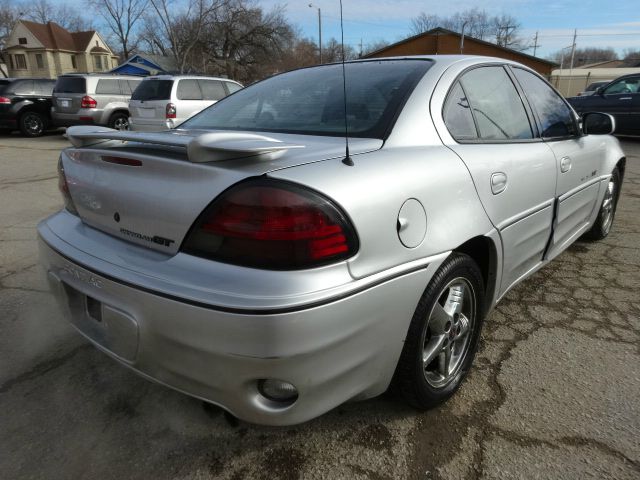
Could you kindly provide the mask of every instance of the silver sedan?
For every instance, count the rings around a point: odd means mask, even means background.
[[[485,316],[513,286],[547,264],[579,237],[604,238],[611,228],[625,168],[625,157],[612,133],[615,126],[608,114],[588,113],[580,117],[540,75],[517,63],[488,57],[440,56],[379,59],[313,67],[276,75],[222,100],[169,132],[119,132],[103,127],[71,127],[67,133],[73,147],[61,152],[58,177],[66,208],[39,224],[41,257],[50,285],[73,326],[100,350],[147,378],[217,405],[246,421],[274,425],[295,424],[316,417],[346,401],[371,398],[393,386],[416,408],[434,407],[455,393],[471,367]]]

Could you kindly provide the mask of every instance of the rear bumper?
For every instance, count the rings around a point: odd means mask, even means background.
[[[150,119],[143,120],[140,118],[130,117],[129,122],[129,126],[132,131],[152,132],[165,131],[170,129],[167,125],[167,120],[148,120]]]
[[[77,125],[84,125],[101,124],[103,113],[101,110],[89,109],[83,109],[79,110],[75,113],[61,113],[52,108],[51,115],[53,124],[58,127],[65,127]]]
[[[195,397],[217,404],[243,420],[259,424],[284,425],[299,423],[315,417],[348,400],[368,398],[381,393],[388,387],[401,351],[408,326],[422,291],[444,257],[347,295],[315,305],[285,310],[271,309],[255,310],[231,309],[224,305],[204,305],[149,289],[146,284],[133,285],[101,272],[91,264],[90,256],[56,236],[44,220],[39,226],[41,260],[53,292],[73,325],[96,346],[123,364],[150,379]],[[262,396],[256,386],[259,379],[278,379],[293,383],[300,397],[291,405],[283,406]],[[101,312],[101,322],[95,319],[96,300]]]

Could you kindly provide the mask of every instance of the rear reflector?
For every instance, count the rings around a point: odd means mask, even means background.
[[[288,182],[266,179],[259,179],[243,182],[226,191],[202,213],[192,228],[183,245],[182,250],[194,255],[249,267],[285,270],[308,268],[335,262],[352,256],[357,250],[357,240],[354,228],[347,218],[333,202],[318,193],[304,187]]]
[[[112,163],[120,165],[133,166],[137,167],[143,165],[142,161],[134,159],[121,157],[111,156],[102,156],[101,159],[105,162]]]

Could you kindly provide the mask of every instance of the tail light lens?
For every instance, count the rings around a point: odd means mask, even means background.
[[[65,207],[69,212],[73,214],[78,215],[78,213],[70,193],[61,157],[58,162],[58,187],[63,196]]]
[[[175,119],[177,114],[177,109],[175,105],[175,104],[170,103],[166,105],[166,118],[169,119]]]
[[[11,99],[8,99],[10,98],[0,96],[0,104],[11,104]]]
[[[89,96],[83,96],[81,100],[81,108],[96,108],[97,106],[97,101],[91,97]]]
[[[223,193],[198,218],[181,247],[184,252],[198,256],[248,267],[282,270],[290,270],[314,267],[345,259],[356,253],[358,244],[355,230],[346,216],[332,201],[309,189],[284,181],[260,179],[241,183]]]

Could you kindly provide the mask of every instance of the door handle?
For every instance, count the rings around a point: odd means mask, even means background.
[[[503,172],[496,172],[491,175],[491,190],[494,195],[496,195],[502,192],[506,189],[507,183],[507,175]]]
[[[563,157],[560,162],[561,171],[562,173],[566,173],[571,170],[571,159],[568,157]]]
[[[619,100],[632,100],[632,97],[622,97],[624,98],[619,98]]]

